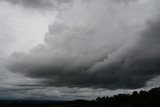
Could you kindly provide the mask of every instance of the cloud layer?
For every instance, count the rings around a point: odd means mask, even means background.
[[[50,85],[58,87],[81,87],[104,88],[112,89],[125,88],[137,88],[144,87],[147,81],[159,75],[160,66],[160,54],[159,56],[160,40],[159,36],[160,34],[160,26],[158,12],[159,5],[156,5],[159,3],[158,0],[150,1],[152,0],[135,0],[128,2],[117,2],[109,0],[90,0],[84,1],[78,0],[74,2],[72,8],[65,11],[60,12],[57,17],[57,20],[49,26],[48,34],[47,32],[44,39],[45,44],[41,44],[35,47],[28,53],[23,53],[17,52],[8,58],[8,61],[6,62],[6,66],[10,71],[20,73],[28,77],[41,79],[40,84]],[[34,4],[28,6],[36,7],[38,6],[31,6]],[[43,7],[40,3],[39,7]],[[27,0],[22,2],[27,3]],[[49,6],[44,4],[48,8]],[[23,5],[26,7],[27,5]]]
[[[8,2],[14,5],[16,5],[24,7],[28,9],[38,10],[39,11],[52,10],[63,9],[66,5],[64,4],[68,4],[73,0],[0,0],[3,1]]]

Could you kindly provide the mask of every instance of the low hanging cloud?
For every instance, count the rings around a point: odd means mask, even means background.
[[[151,79],[159,75],[160,67],[160,57],[159,53],[160,47],[160,37],[159,39],[160,31],[160,23],[157,10],[158,6],[154,5],[158,3],[157,0],[152,1],[150,0],[144,1],[146,0],[134,0],[130,2],[124,2],[118,3],[114,1],[106,0],[89,0],[84,2],[79,0],[74,3],[72,8],[66,11],[59,13],[55,22],[49,26],[49,30],[46,34],[44,40],[45,44],[41,44],[35,47],[28,53],[16,52],[11,56],[7,59],[6,66],[10,71],[23,74],[25,76],[32,78],[36,78],[41,79],[40,84],[53,85],[51,86],[62,87],[64,86],[69,87],[80,87],[103,88],[113,89],[124,88],[137,88],[144,87],[146,83]]]

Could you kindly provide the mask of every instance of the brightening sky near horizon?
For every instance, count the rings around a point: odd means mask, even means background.
[[[151,88],[160,86],[160,11],[160,0],[0,0],[0,99],[26,99],[49,100],[63,100],[86,99],[93,99],[99,96],[109,96],[120,93],[130,93],[135,90],[145,89],[146,90]]]

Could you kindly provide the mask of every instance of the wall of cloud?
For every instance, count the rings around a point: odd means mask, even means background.
[[[16,52],[6,60],[6,67],[12,72],[16,72],[28,77],[41,79],[40,84],[45,85],[43,84],[59,87],[65,86],[68,87],[80,87],[103,88],[111,89],[126,88],[137,88],[144,87],[149,80],[159,75],[159,71],[160,57],[159,52],[160,44],[160,30],[159,15],[158,11],[160,2],[157,0],[122,0],[119,2],[116,0],[86,0],[88,1],[80,0],[64,2],[66,3],[71,3],[73,6],[62,11],[58,11],[57,18],[55,22],[51,24],[44,38],[44,44],[40,44],[32,49],[29,53]],[[41,1],[35,1],[37,6],[33,6],[33,2],[25,0],[18,2],[15,0],[14,4],[19,3],[23,6],[28,8],[37,8],[49,7],[48,5],[42,6]],[[32,7],[27,7],[32,2]]]

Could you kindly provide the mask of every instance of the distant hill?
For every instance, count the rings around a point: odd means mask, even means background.
[[[0,107],[160,107],[160,88],[152,88],[151,90],[147,91],[145,91],[141,90],[140,92],[134,91],[131,95],[129,94],[121,94],[115,95],[111,97],[99,97],[95,99],[97,100],[89,101],[84,100],[66,101],[0,101]]]

